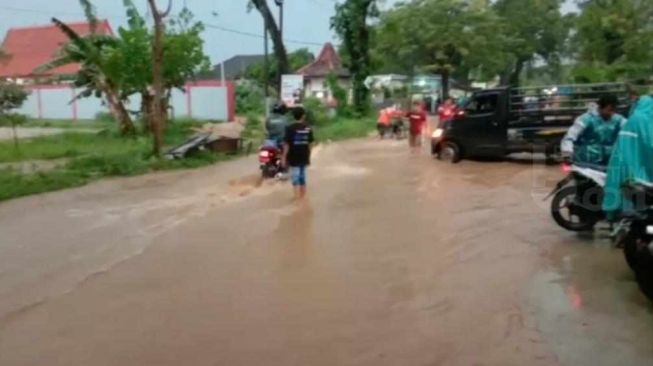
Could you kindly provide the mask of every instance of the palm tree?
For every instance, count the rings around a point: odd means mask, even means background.
[[[122,134],[132,134],[136,131],[132,120],[125,106],[118,83],[110,77],[107,71],[106,58],[107,53],[118,45],[119,39],[109,35],[98,34],[97,29],[98,21],[93,8],[88,0],[80,0],[90,26],[90,35],[82,36],[63,22],[56,18],[52,18],[52,22],[67,36],[69,42],[61,48],[53,60],[37,68],[35,73],[44,73],[61,66],[75,63],[81,66],[80,71],[73,75],[65,75],[59,79],[71,80],[74,86],[83,89],[75,98],[80,98],[92,96],[103,97],[115,119],[119,122]]]

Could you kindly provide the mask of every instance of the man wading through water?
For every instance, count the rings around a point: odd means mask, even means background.
[[[303,108],[296,108],[291,112],[296,121],[287,127],[285,133],[283,151],[283,167],[290,167],[290,173],[294,191],[295,200],[301,200],[305,197],[307,189],[306,186],[306,169],[310,162],[311,148],[314,141],[313,131],[305,122],[305,112]]]

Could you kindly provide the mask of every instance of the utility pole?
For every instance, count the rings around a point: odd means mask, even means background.
[[[267,21],[265,17],[264,18],[264,73],[263,71],[264,77],[264,94],[265,100],[264,105],[266,118],[268,117],[269,109],[269,62],[268,58],[269,58],[268,42]]]
[[[275,0],[275,4],[279,7],[279,27],[280,33],[283,39],[283,32],[284,26],[283,28],[284,21],[283,23],[284,15],[284,0]]]
[[[284,21],[284,0],[274,0],[276,5],[279,7],[279,28],[281,39],[283,39]],[[281,67],[277,67],[277,78],[278,86],[279,90],[278,91],[280,97],[281,97],[282,79],[282,74]]]

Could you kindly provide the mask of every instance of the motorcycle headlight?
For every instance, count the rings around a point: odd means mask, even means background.
[[[444,130],[440,128],[437,128],[432,134],[432,138],[436,138],[435,139],[442,137]]]

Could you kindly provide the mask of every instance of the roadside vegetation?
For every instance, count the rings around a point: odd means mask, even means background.
[[[122,137],[115,126],[95,133],[77,132],[65,132],[61,134],[22,140],[19,151],[15,149],[11,141],[0,141],[0,201],[23,196],[79,186],[105,177],[132,176],[155,171],[165,170],[195,168],[231,158],[235,155],[222,155],[209,152],[199,152],[181,160],[170,160],[158,159],[152,154],[150,141],[146,136],[140,136],[126,139]],[[184,142],[191,133],[191,129],[201,124],[194,121],[178,121],[170,124],[164,139],[166,146],[172,146]],[[14,163],[62,159],[56,167],[44,171],[26,172],[12,166]]]

